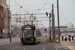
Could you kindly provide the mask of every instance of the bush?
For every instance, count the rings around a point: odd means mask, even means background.
[[[53,43],[53,40],[50,41],[49,39],[46,39],[45,43]],[[58,43],[56,40],[55,43]]]

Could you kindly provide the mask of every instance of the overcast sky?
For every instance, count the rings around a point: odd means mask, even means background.
[[[57,4],[57,0],[15,0],[17,2],[21,5],[22,5],[24,9],[21,9],[22,11],[21,12],[24,13],[24,12],[27,13],[27,11],[26,11],[27,9],[29,13],[33,13],[31,12],[36,13],[34,12],[40,13],[44,13],[47,12],[51,13],[52,8],[51,10],[52,7],[51,6],[53,2],[55,9],[54,7],[55,12],[54,10],[55,16],[55,24],[57,27],[57,7],[56,9]],[[59,0],[59,7],[60,11],[59,9],[60,13],[60,25],[62,26],[66,24],[67,23],[72,22],[75,26],[75,16],[74,18],[75,14],[75,0]],[[14,2],[14,0],[11,0],[11,12],[14,13],[20,13],[20,8],[20,6]],[[40,24],[44,24],[43,25],[44,26],[47,27],[49,26],[48,22],[49,23],[48,21],[44,21],[42,22],[38,22],[40,23],[38,24],[42,23]],[[36,16],[39,17],[48,17],[45,15],[41,16]],[[43,5],[44,7],[39,11],[37,10],[40,9]],[[45,19],[38,19],[41,20],[49,20],[47,18]],[[10,0],[7,0],[7,4],[9,5],[8,1]],[[47,3],[46,5],[44,4]],[[26,10],[24,10],[25,8]],[[39,25],[39,26],[41,26],[41,25]],[[46,6],[44,6],[44,5],[45,5]],[[37,12],[37,11],[38,11],[39,12]]]

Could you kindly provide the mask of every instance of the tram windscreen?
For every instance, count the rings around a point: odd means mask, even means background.
[[[24,30],[23,33],[23,38],[33,38],[33,30]]]

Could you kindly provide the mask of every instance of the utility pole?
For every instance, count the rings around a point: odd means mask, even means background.
[[[25,17],[27,16],[24,16],[24,26],[25,24],[25,20],[26,22]]]
[[[57,0],[57,11],[58,23],[58,33],[59,43],[60,45],[60,32],[59,21],[59,0]]]
[[[32,13],[32,17],[31,15],[32,19],[32,22],[31,20],[33,26],[33,20],[34,22],[33,15],[33,11]]]
[[[54,5],[52,3],[52,30],[53,38],[53,42],[55,42],[55,23],[54,12]]]
[[[9,19],[10,23],[10,43],[11,41],[11,18],[10,7],[10,0],[9,1],[9,13],[10,21]]]
[[[20,6],[20,30],[21,28],[21,10],[22,6]]]
[[[49,28],[50,40],[51,42],[51,13],[48,15],[50,15],[49,18]]]
[[[28,20],[28,9],[27,11],[27,22]]]

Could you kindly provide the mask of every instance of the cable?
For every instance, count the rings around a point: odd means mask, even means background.
[[[39,10],[34,13],[36,13],[41,10],[47,3],[48,0],[46,0],[46,3],[44,5],[44,6],[43,6],[39,9],[37,9]]]
[[[44,4],[47,4],[48,0],[46,0],[46,3]]]
[[[20,7],[22,5],[19,4],[14,0],[16,4],[17,3]]]
[[[14,0],[14,2],[20,6],[21,8],[21,5]],[[27,11],[27,9],[23,8],[23,9]]]

